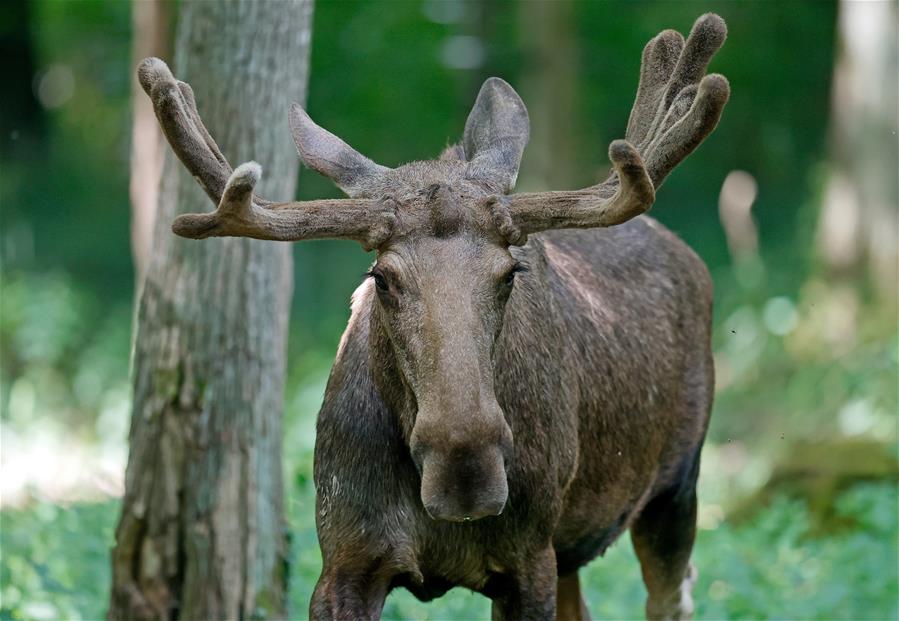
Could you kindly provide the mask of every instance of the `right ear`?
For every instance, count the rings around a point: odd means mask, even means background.
[[[467,176],[481,179],[495,186],[504,193],[510,192],[514,187],[523,152],[529,138],[529,117],[524,103],[512,87],[501,78],[491,77],[484,82],[466,122],[463,140],[464,152],[470,162]]]
[[[292,103],[289,113],[289,125],[300,157],[308,167],[329,178],[351,198],[367,198],[380,180],[390,169],[377,164],[356,151],[342,140],[316,124],[312,120],[299,104]]]

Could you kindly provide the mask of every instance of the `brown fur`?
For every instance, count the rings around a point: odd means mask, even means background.
[[[692,489],[695,479],[694,463],[706,428],[712,393],[712,365],[709,347],[711,284],[700,259],[653,220],[644,217],[617,228],[582,232],[567,231],[534,236],[525,247],[507,252],[528,264],[530,271],[517,275],[494,351],[493,375],[496,398],[511,432],[515,448],[507,465],[509,496],[503,515],[464,524],[431,520],[420,501],[421,478],[409,448],[416,419],[416,397],[403,376],[373,281],[366,281],[355,295],[354,311],[338,355],[319,418],[315,476],[318,494],[318,528],[326,565],[311,608],[315,618],[343,618],[324,604],[336,576],[365,559],[361,572],[387,589],[401,584],[426,599],[458,584],[497,597],[516,584],[515,592],[552,592],[545,576],[569,575],[602,551],[632,523],[649,500],[673,489]],[[472,304],[471,294],[457,285],[458,274],[468,270],[470,285],[478,280],[484,250],[477,248],[477,236],[464,234],[417,247],[428,252],[409,257],[416,273],[446,275],[457,289],[453,296],[460,307]],[[444,378],[451,390],[441,414],[445,426],[462,428],[476,438],[489,436],[491,425],[485,420],[454,420],[453,398],[465,404],[473,382]],[[533,574],[537,559],[546,557],[552,551],[547,574]],[[454,273],[443,269],[448,256],[455,257]],[[435,303],[451,314],[455,304]],[[526,579],[541,579],[540,585],[521,583]],[[457,330],[460,341],[472,337]]]

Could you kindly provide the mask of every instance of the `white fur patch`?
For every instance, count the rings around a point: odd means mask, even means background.
[[[340,340],[336,356],[335,361],[339,361],[342,356],[346,341],[348,335],[358,321],[370,299],[373,294],[374,286],[372,279],[366,278],[356,289],[351,296],[351,304],[350,302],[351,314],[347,326]]]

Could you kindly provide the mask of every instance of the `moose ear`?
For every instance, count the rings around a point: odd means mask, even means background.
[[[463,140],[464,152],[470,162],[467,176],[481,179],[495,185],[504,193],[511,191],[515,184],[522,155],[529,138],[529,117],[524,103],[512,87],[501,78],[491,77],[484,82],[466,122]]]
[[[299,104],[292,103],[289,113],[289,125],[300,157],[308,167],[329,178],[351,198],[367,198],[380,179],[389,169],[376,163],[359,153],[339,138],[316,124]]]

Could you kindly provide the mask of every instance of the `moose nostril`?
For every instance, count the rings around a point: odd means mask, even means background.
[[[470,523],[484,518],[500,516],[503,512],[506,504],[504,501],[499,501],[489,502],[479,507],[468,507],[463,511],[459,511],[458,507],[454,507],[452,503],[447,503],[445,498],[443,501],[435,502],[424,504],[425,511],[431,520],[440,521],[447,521],[461,523]]]

